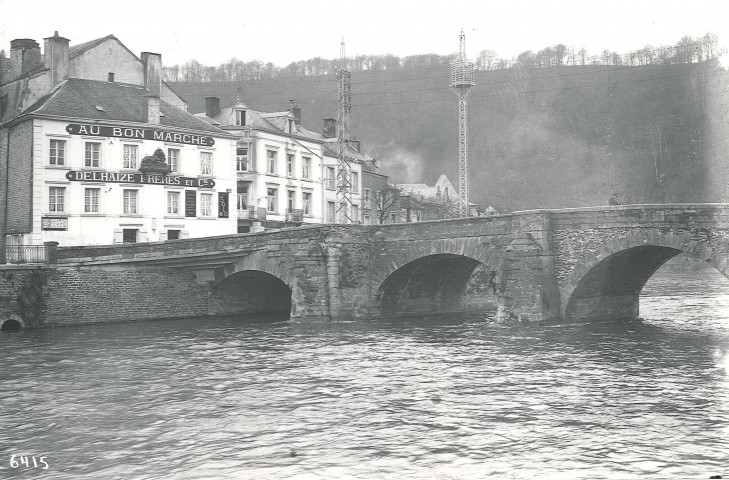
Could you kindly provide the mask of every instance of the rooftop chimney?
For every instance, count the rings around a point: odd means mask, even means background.
[[[46,68],[50,69],[51,83],[51,88],[68,79],[69,75],[69,39],[59,36],[56,30],[53,37],[44,38],[44,63]]]
[[[145,87],[149,93],[145,96],[146,102],[145,101],[146,119],[147,123],[160,124],[160,107],[161,85],[162,80],[161,73],[161,55],[156,53],[146,52],[142,52],[141,59],[144,65],[144,77]]]
[[[294,116],[296,125],[299,125],[301,120],[301,110],[294,101],[293,99],[290,100],[290,106],[289,110]]]
[[[324,122],[323,136],[326,138],[333,138],[337,137],[336,120],[332,118],[326,118],[322,121]]]
[[[205,97],[205,115],[212,118],[215,115],[220,112],[220,99],[217,97]]]
[[[10,57],[11,63],[10,78],[16,78],[26,72],[42,64],[41,53],[39,44],[34,39],[16,39],[11,41]]]

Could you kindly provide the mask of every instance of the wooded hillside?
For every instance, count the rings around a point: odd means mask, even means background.
[[[727,201],[729,122],[729,76],[714,60],[695,64],[632,66],[563,66],[548,68],[516,68],[477,72],[476,85],[469,96],[470,182],[472,199],[485,207],[490,204],[500,210],[603,205],[616,192],[623,203]],[[457,105],[455,94],[448,88],[449,72],[445,65],[426,68],[352,73],[352,136],[362,141],[362,149],[376,157],[394,182],[434,183],[441,172],[458,184]],[[302,110],[302,124],[307,128],[321,132],[322,118],[336,117],[336,76],[287,77],[224,83],[169,83],[189,102],[191,113],[204,111],[204,96],[220,96],[222,106],[231,106],[240,87],[244,103],[261,111],[280,111],[288,108],[289,99],[294,99]]]

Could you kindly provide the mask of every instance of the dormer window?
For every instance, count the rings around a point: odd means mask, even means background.
[[[246,111],[244,110],[235,110],[235,125],[240,126],[246,126]]]
[[[288,122],[288,133],[294,133],[294,121],[293,119],[289,119]]]

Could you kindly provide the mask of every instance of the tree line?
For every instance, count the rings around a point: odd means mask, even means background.
[[[673,45],[647,46],[623,55],[606,49],[599,54],[592,54],[583,47],[578,49],[561,44],[550,46],[536,52],[527,50],[512,58],[499,57],[494,50],[481,50],[474,60],[475,69],[481,71],[514,68],[544,68],[571,65],[617,65],[634,66],[664,64],[696,63],[718,57],[727,51],[719,45],[718,35],[709,32],[702,37],[685,36]],[[206,82],[223,82],[266,79],[281,77],[314,76],[332,74],[341,67],[339,59],[325,59],[320,56],[309,59],[293,62],[284,67],[257,60],[245,61],[235,58],[217,66],[207,66],[196,60],[191,60],[182,65],[162,66],[165,81]],[[355,72],[375,70],[394,70],[447,65],[457,57],[455,53],[450,55],[422,54],[400,57],[391,54],[381,55],[361,55],[346,58],[346,67]]]

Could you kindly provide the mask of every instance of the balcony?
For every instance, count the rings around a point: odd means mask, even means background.
[[[6,245],[6,262],[10,264],[50,264],[56,262],[58,242],[47,242],[43,245]]]
[[[267,219],[266,218],[267,213],[265,208],[257,208],[254,206],[249,206],[242,209],[238,209],[238,220],[259,220],[263,221]]]
[[[303,209],[286,209],[286,222],[303,223],[304,211]]]

